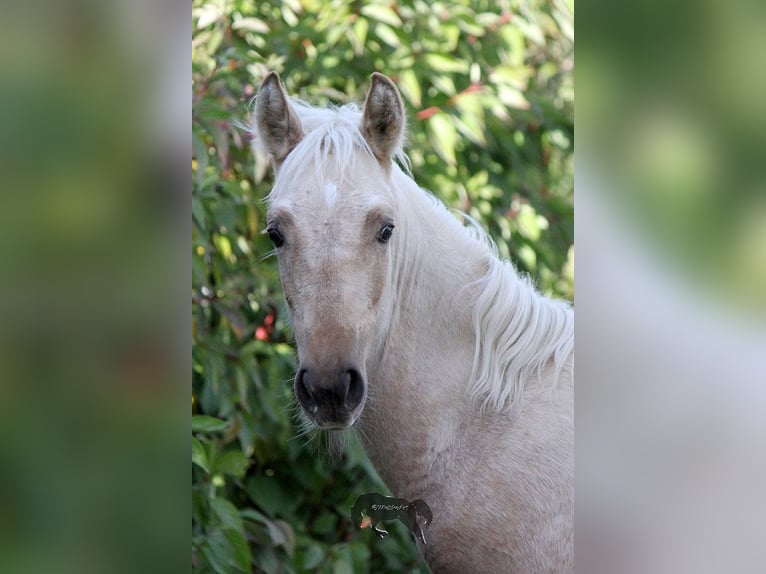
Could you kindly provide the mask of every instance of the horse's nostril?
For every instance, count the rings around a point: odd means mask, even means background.
[[[354,408],[362,401],[364,394],[364,381],[360,373],[355,369],[350,369],[346,371],[345,376],[347,384],[345,402],[350,408]]]
[[[300,404],[306,408],[309,408],[317,404],[308,384],[309,375],[307,369],[301,369],[296,376],[295,389],[296,396]]]

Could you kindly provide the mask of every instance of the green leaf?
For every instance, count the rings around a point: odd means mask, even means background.
[[[223,430],[229,422],[206,415],[192,415],[192,432],[214,432]]]
[[[216,531],[206,539],[202,551],[202,555],[218,574],[229,574],[231,570],[230,564],[232,563],[228,546],[222,532]]]
[[[529,102],[521,91],[511,87],[506,86],[498,88],[498,96],[503,103],[511,109],[528,110],[531,106]]]
[[[222,29],[216,27],[211,31],[209,39],[207,45],[207,50],[210,52],[216,52],[219,47],[224,39],[224,33]]]
[[[312,544],[306,552],[305,551],[302,568],[309,571],[314,569],[321,563],[324,558],[325,554],[322,547],[317,544]]]
[[[535,270],[537,265],[537,256],[535,251],[528,245],[522,245],[518,250],[518,256],[521,261],[525,264],[527,268],[531,270]]]
[[[353,35],[356,40],[357,47],[358,49],[358,53],[363,53],[364,48],[366,41],[369,28],[369,21],[363,18],[359,18],[353,26]]]
[[[498,83],[507,84],[518,89],[526,89],[529,78],[533,72],[532,68],[525,66],[519,66],[501,65],[494,68],[490,75],[491,82]]]
[[[209,473],[209,464],[207,454],[205,448],[202,443],[198,440],[192,436],[192,462],[196,464],[202,468]]]
[[[244,572],[251,572],[252,557],[251,552],[243,531],[241,530],[228,529],[223,531],[232,550],[231,555],[234,563],[238,568]]]
[[[537,215],[534,209],[530,206],[525,204],[521,206],[517,218],[518,228],[521,235],[534,242],[540,240],[541,229],[547,228],[547,221],[542,217]]]
[[[243,531],[230,529],[215,529],[205,542],[205,555],[215,570],[221,574],[231,574],[235,569],[244,572],[251,572],[252,556]]]
[[[265,524],[269,521],[267,517],[261,513],[253,509],[249,508],[246,508],[239,511],[242,518],[248,519],[256,522]]]
[[[428,120],[428,126],[430,134],[430,141],[433,146],[441,158],[446,162],[452,165],[456,164],[455,146],[457,142],[458,138],[457,132],[449,116],[444,113],[437,113]]]
[[[207,223],[204,205],[198,198],[194,197],[192,199],[192,211],[193,217],[196,222],[199,229],[203,230],[207,228]]]
[[[413,106],[419,108],[422,104],[422,95],[419,81],[415,73],[412,69],[402,71],[400,75],[399,82],[399,87],[407,99],[411,102]]]
[[[486,140],[482,128],[482,123],[476,117],[469,114],[464,114],[460,119],[456,119],[457,128],[462,134],[475,143],[482,145],[486,145]]]
[[[267,521],[266,523],[272,542],[276,545],[283,546],[289,555],[293,554],[295,543],[295,534],[290,524],[283,520],[276,520],[272,521]]]
[[[292,28],[297,27],[300,21],[294,11],[290,9],[290,7],[283,4],[281,13],[284,21],[290,27]]]
[[[451,98],[456,95],[456,90],[455,83],[452,77],[448,75],[439,75],[432,78],[432,82],[434,87],[440,92],[445,95]]]
[[[448,73],[452,73],[467,74],[469,69],[469,63],[465,61],[455,59],[439,54],[432,54],[434,53],[425,55],[425,60],[428,66],[439,72]]]
[[[266,35],[269,31],[269,26],[263,20],[252,17],[247,17],[245,18],[241,18],[235,21],[232,25],[232,29],[237,30],[244,30]]]
[[[213,242],[217,249],[224,259],[229,260],[232,256],[232,250],[231,243],[226,235],[222,235],[215,233],[217,234],[213,234]]]
[[[383,42],[392,47],[395,48],[399,47],[401,43],[399,38],[394,30],[386,24],[378,23],[375,28],[375,33]]]
[[[198,16],[197,27],[201,29],[205,28],[223,16],[223,6],[215,3],[207,3],[196,13]]]
[[[225,499],[217,497],[211,500],[211,508],[218,517],[225,528],[232,528],[238,530],[242,530],[243,526],[242,519],[237,508],[232,503]]]
[[[362,7],[361,12],[364,15],[374,20],[387,24],[391,26],[398,27],[402,25],[402,21],[397,14],[392,8],[376,3],[370,3]]]
[[[220,457],[215,463],[215,472],[218,472],[232,475],[238,478],[243,477],[249,464],[248,459],[242,451],[238,450],[229,450]]]

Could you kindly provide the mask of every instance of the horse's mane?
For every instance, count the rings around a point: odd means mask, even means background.
[[[496,412],[522,398],[525,382],[534,378],[543,380],[543,370],[550,365],[553,369],[553,381],[558,381],[564,362],[574,349],[574,314],[568,302],[545,297],[537,291],[528,276],[519,275],[511,263],[498,257],[495,245],[484,230],[474,225],[469,229],[487,244],[489,252],[486,261],[487,271],[478,283],[479,291],[474,303],[473,318],[475,337],[471,396],[481,401],[482,407]]]
[[[474,328],[474,354],[469,390],[472,399],[480,403],[482,409],[498,412],[521,399],[526,381],[534,378],[543,379],[543,371],[550,365],[553,369],[553,381],[558,381],[564,362],[574,349],[574,313],[568,301],[548,298],[539,293],[528,276],[519,274],[511,262],[500,258],[494,241],[476,220],[464,213],[450,209],[431,193],[413,183],[412,187],[426,195],[433,208],[433,214],[439,218],[445,236],[460,237],[474,247],[468,245],[458,251],[480,257],[486,273],[468,286],[476,289],[471,294],[473,310],[472,317]],[[453,212],[458,212],[469,225],[462,225]]]
[[[455,226],[480,244],[486,272],[474,285],[478,290],[473,301],[474,355],[469,393],[485,408],[496,412],[521,399],[525,382],[535,377],[542,380],[543,372],[550,365],[554,371],[553,381],[557,381],[565,361],[574,348],[574,317],[570,305],[566,301],[549,299],[537,292],[529,278],[518,274],[511,262],[500,259],[494,242],[476,222],[464,214],[470,226],[461,225],[442,202],[418,186],[409,175],[408,160],[403,150],[398,149],[395,158],[405,171],[399,172],[408,178],[417,189],[433,200],[435,211],[443,217],[446,225]],[[358,106],[352,103],[339,107],[318,108],[291,98],[291,104],[300,119],[304,133],[303,139],[287,157],[279,173],[269,199],[274,200],[280,189],[290,188],[291,178],[302,172],[299,167],[313,162],[317,178],[321,181],[328,166],[335,167],[335,174],[352,174],[359,149],[373,157],[373,153],[359,129],[362,113]],[[261,143],[257,127],[249,125],[256,148]]]

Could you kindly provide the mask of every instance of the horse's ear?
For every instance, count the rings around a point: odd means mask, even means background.
[[[371,85],[365,101],[364,110],[360,129],[372,151],[384,167],[390,166],[392,158],[402,145],[405,131],[405,116],[403,103],[396,87],[392,81],[385,76],[376,72],[371,75]]]
[[[272,155],[277,166],[282,163],[287,156],[303,137],[303,131],[299,118],[288,102],[287,95],[276,72],[271,72],[266,76],[261,85],[256,96],[255,109],[256,130],[262,144],[268,153]]]

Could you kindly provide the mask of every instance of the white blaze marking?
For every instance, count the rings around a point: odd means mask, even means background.
[[[333,206],[337,199],[338,191],[337,186],[333,183],[327,183],[324,187],[325,197],[325,201],[328,208]]]

